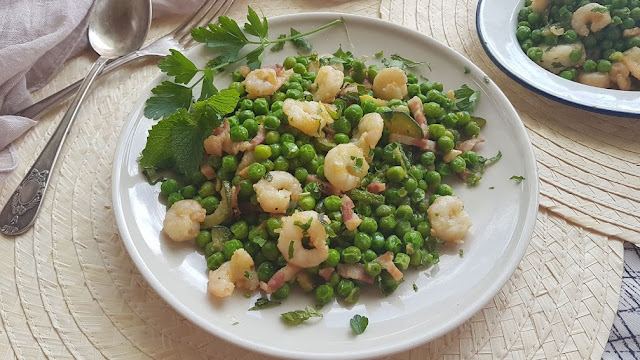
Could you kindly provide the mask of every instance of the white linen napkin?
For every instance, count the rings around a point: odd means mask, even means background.
[[[10,115],[32,104],[33,100],[30,92],[41,88],[53,77],[67,59],[88,48],[87,30],[88,24],[88,12],[94,0],[16,0],[12,1],[2,1],[0,41],[0,184],[18,166],[17,152],[11,147],[11,143],[36,123],[34,120]],[[191,13],[203,0],[153,0],[153,17]]]

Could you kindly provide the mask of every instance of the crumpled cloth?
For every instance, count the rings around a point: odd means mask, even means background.
[[[87,33],[89,13],[93,0],[0,0],[1,7],[0,16],[2,31],[0,38],[0,184],[18,165],[17,153],[10,144],[37,123],[34,120],[10,115],[32,104],[33,100],[30,92],[40,88],[50,81],[66,60],[89,48]],[[204,0],[153,0],[153,17],[191,13]]]

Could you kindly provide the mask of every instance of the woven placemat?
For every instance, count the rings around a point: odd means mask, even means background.
[[[482,358],[601,358],[618,305],[622,266],[622,243],[613,237],[639,242],[640,230],[637,216],[640,193],[639,148],[633,140],[640,131],[639,121],[590,114],[548,101],[517,85],[496,69],[483,52],[475,31],[475,1],[404,1],[298,2],[262,0],[250,2],[267,16],[304,11],[332,10],[383,18],[413,28],[450,45],[482,67],[510,98],[522,116],[534,146],[540,171],[542,198],[535,231],[525,257],[508,283],[486,307],[463,325],[435,341],[389,358],[397,359]],[[259,356],[214,337],[182,318],[153,291],[134,266],[119,238],[111,207],[110,168],[120,130],[145,84],[159,72],[154,66],[138,64],[120,71],[94,89],[80,112],[78,123],[72,128],[62,153],[40,216],[33,230],[17,238],[0,238],[0,252],[5,257],[0,264],[0,322],[0,353],[6,358],[64,358],[251,359]],[[58,123],[63,113],[52,111],[16,144],[22,160],[19,170],[0,188],[0,205],[5,202]],[[93,57],[89,55],[73,60],[38,96],[54,92],[86,72]],[[158,36],[181,21],[155,22],[152,34]],[[237,0],[230,15],[238,19],[244,16],[247,2]]]

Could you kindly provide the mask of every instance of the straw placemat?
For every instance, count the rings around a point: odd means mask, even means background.
[[[638,214],[640,190],[638,137],[640,121],[590,114],[548,101],[517,85],[499,72],[484,54],[475,31],[475,1],[388,1],[312,2],[266,1],[250,2],[267,16],[304,11],[333,10],[385,18],[418,30],[452,46],[482,67],[510,98],[523,118],[536,151],[541,179],[541,205],[534,234],[523,261],[505,287],[486,307],[458,329],[419,348],[389,357],[394,359],[515,358],[601,358],[618,305],[622,266],[622,243],[613,237],[640,242]],[[0,353],[5,358],[153,358],[162,359],[185,358],[253,359],[259,356],[209,335],[181,317],[152,290],[134,266],[119,238],[111,207],[110,179],[112,158],[121,127],[145,85],[158,72],[153,65],[137,65],[121,70],[95,88],[85,103],[63,149],[44,206],[33,230],[20,237],[0,239],[1,263]],[[17,143],[22,165],[0,189],[0,205],[4,203],[63,115],[58,111],[44,116],[40,123]],[[53,92],[85,73],[93,57],[85,56],[72,61],[39,96]],[[239,20],[245,13],[246,2],[237,0],[230,14]],[[153,25],[156,36],[178,24],[179,20]]]

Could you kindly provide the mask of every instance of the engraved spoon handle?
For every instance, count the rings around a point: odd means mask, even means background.
[[[105,65],[108,58],[101,56],[96,61],[81,85],[73,102],[50,139],[24,178],[9,199],[0,213],[0,232],[9,235],[16,235],[26,232],[34,223],[39,210],[42,204],[49,181],[51,172],[59,155],[62,145],[85,97],[93,81]]]

